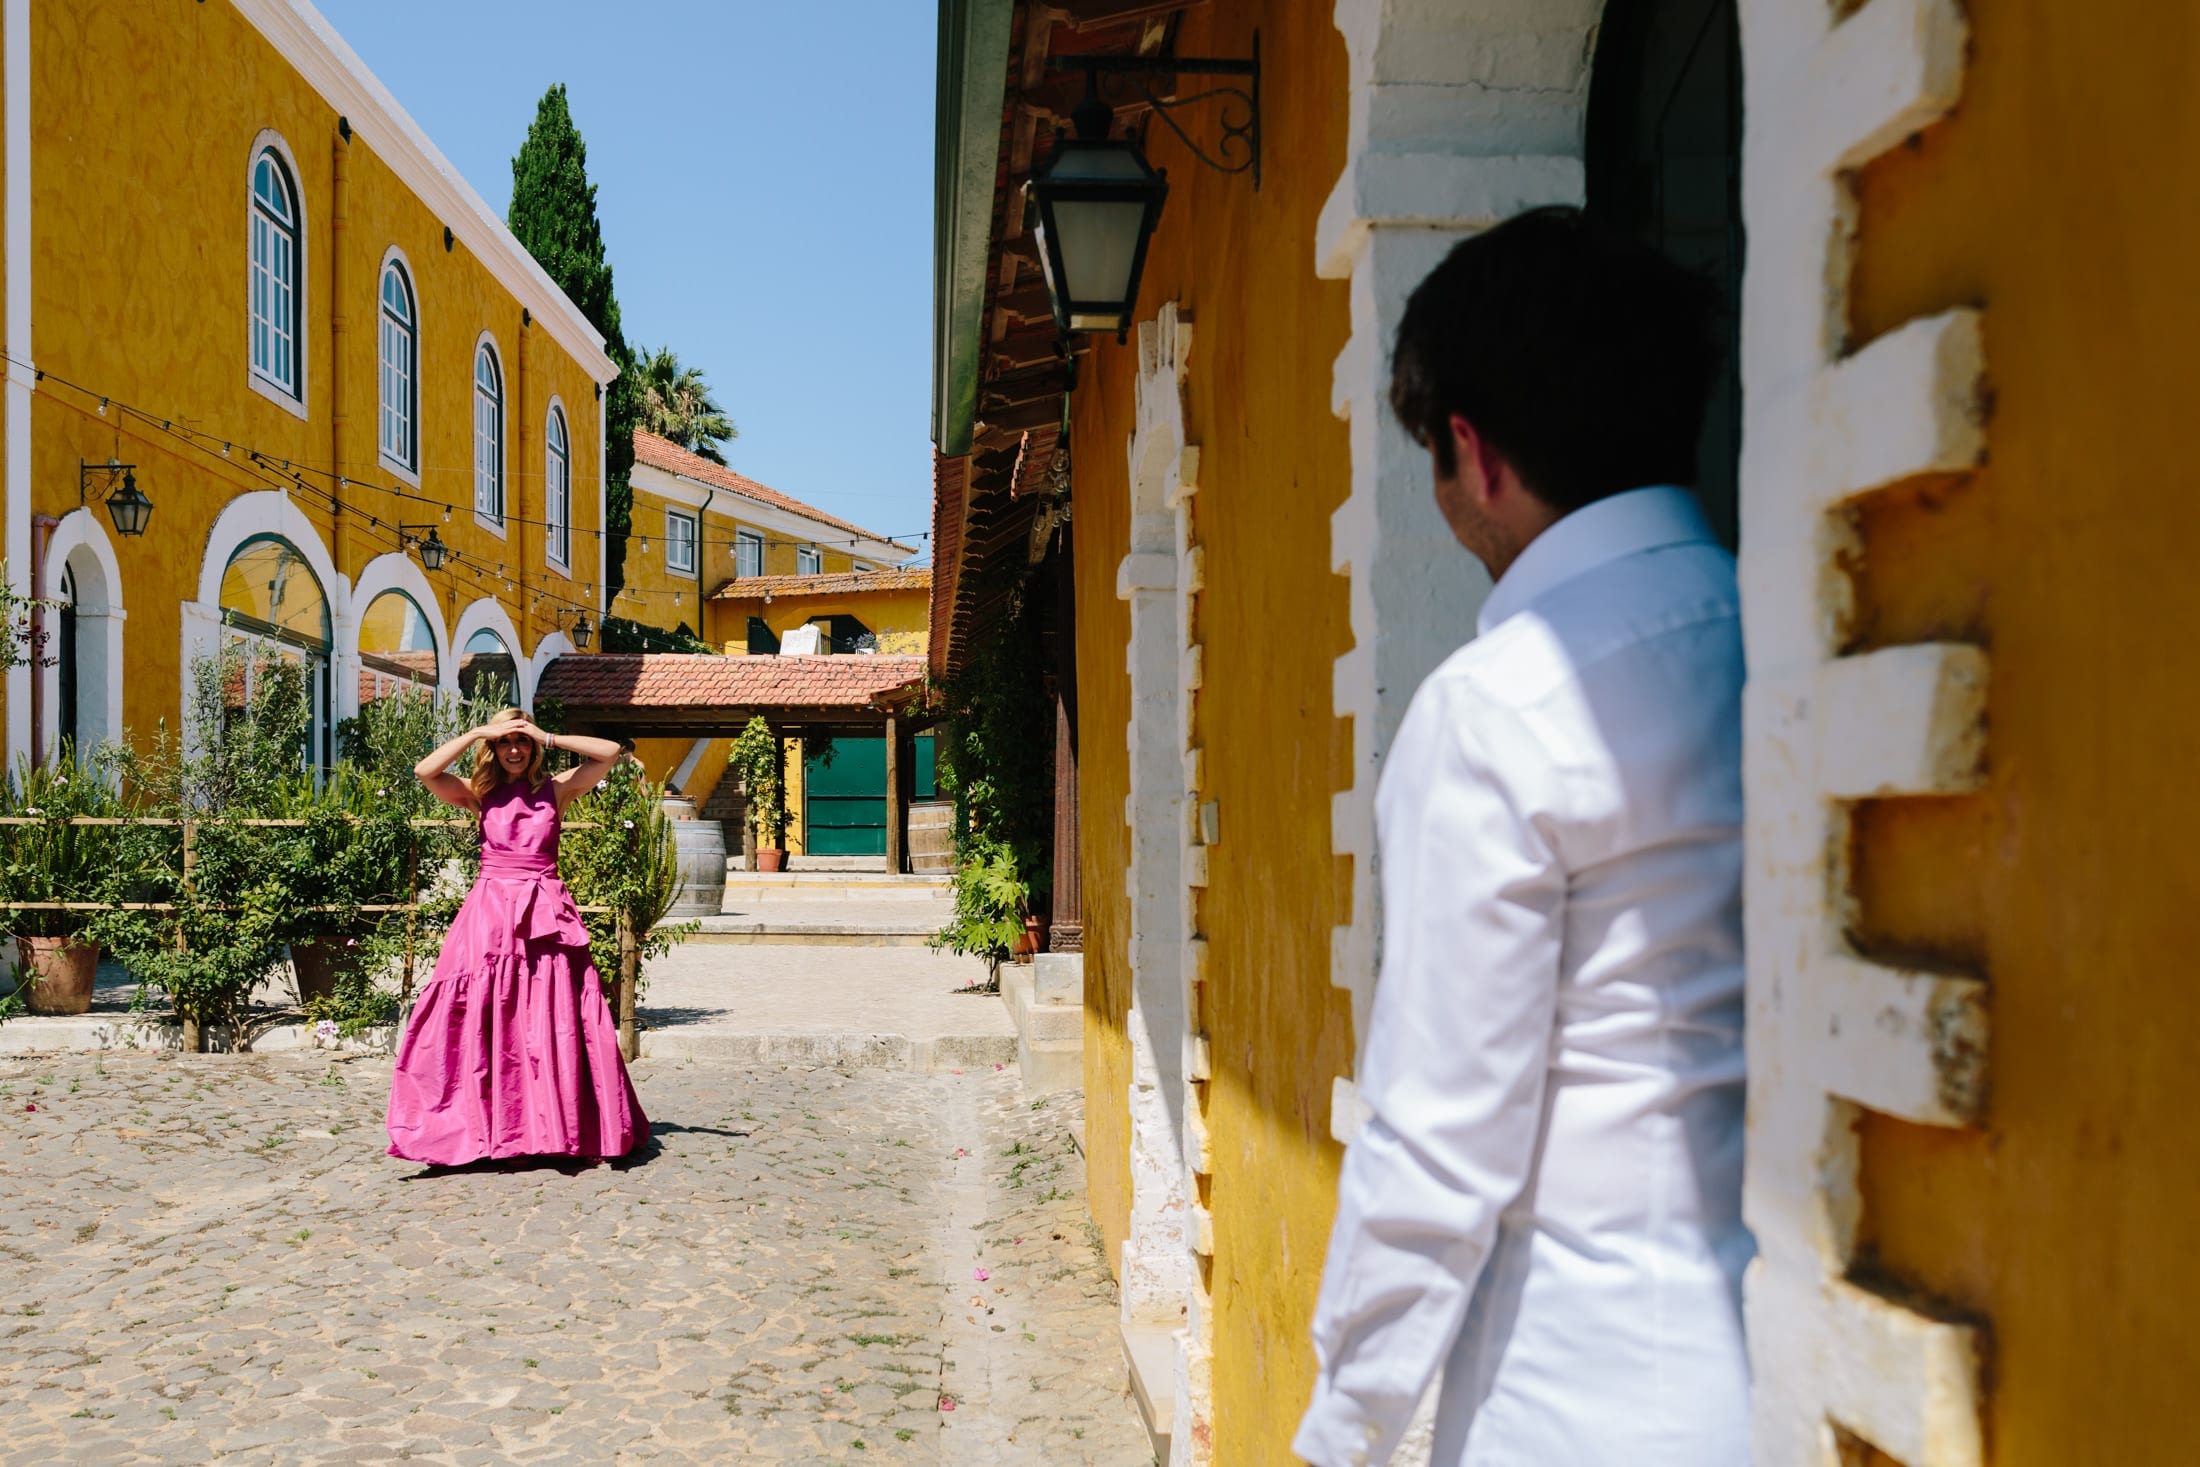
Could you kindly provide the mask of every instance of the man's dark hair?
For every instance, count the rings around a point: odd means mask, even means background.
[[[1705,409],[1727,351],[1722,294],[1715,284],[1569,207],[1548,207],[1523,214],[1459,244],[1410,296],[1395,345],[1390,396],[1393,410],[1418,443],[1432,447],[1445,475],[1455,471],[1450,415],[1462,415],[1510,462],[1532,492],[1563,514],[1615,493],[1654,484],[1692,484]]]

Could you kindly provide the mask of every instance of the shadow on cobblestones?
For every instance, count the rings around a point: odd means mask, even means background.
[[[1112,1286],[1083,1213],[1081,1168],[1068,1140],[1074,1097],[1032,1106],[1010,1074],[800,1071],[653,1060],[635,1071],[658,1134],[647,1165],[462,1169],[429,1175],[382,1154],[388,1062],[369,1058],[71,1055],[0,1060],[0,1188],[11,1220],[0,1236],[0,1398],[9,1402],[0,1463],[427,1462],[1150,1463],[1122,1382]]]

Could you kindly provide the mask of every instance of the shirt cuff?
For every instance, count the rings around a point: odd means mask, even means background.
[[[1326,1375],[1317,1381],[1312,1401],[1303,1417],[1293,1442],[1294,1453],[1315,1467],[1378,1467],[1388,1461],[1397,1444],[1392,1433],[1366,1413],[1352,1398],[1337,1390]]]

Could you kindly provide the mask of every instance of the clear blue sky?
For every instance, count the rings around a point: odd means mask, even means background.
[[[544,90],[562,80],[584,140],[628,341],[637,348],[667,344],[704,371],[741,431],[726,452],[736,470],[877,532],[908,537],[930,528],[929,384],[935,7],[912,0],[846,0],[833,4],[695,0],[316,0],[320,10],[500,216],[509,204],[511,165]]]

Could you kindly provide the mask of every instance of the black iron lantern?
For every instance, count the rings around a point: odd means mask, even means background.
[[[431,526],[429,536],[417,543],[422,564],[430,572],[440,571],[446,563],[450,553],[448,545],[442,541],[436,529]]]
[[[107,496],[105,506],[119,535],[133,538],[142,536],[148,525],[154,506],[135,483],[134,472],[125,468],[121,485]]]
[[[571,631],[571,638],[577,649],[586,650],[593,636],[593,626],[584,612],[576,622]]]
[[[1063,332],[1111,332],[1124,336],[1132,321],[1147,248],[1167,195],[1165,173],[1149,165],[1137,140],[1108,137],[1113,114],[1093,87],[1074,111],[1075,137],[1058,132],[1051,153],[1027,185],[1028,198],[1036,209],[1039,255],[1057,325]]]

